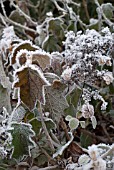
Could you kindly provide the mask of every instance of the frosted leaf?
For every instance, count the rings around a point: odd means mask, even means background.
[[[94,114],[94,107],[88,103],[87,103],[83,105],[81,110],[82,114],[83,117],[86,118],[91,118]]]
[[[65,119],[66,121],[70,121],[72,118],[72,116],[68,115],[67,115]]]
[[[72,133],[69,133],[71,137],[71,138],[67,143],[62,146],[61,146],[60,150],[59,148],[57,152],[53,154],[53,158],[58,157],[56,156],[62,155],[64,150],[70,145],[73,140],[74,137],[73,137]]]
[[[80,156],[78,160],[79,165],[83,165],[88,163],[90,161],[90,157],[88,155],[84,154]]]
[[[17,89],[17,87],[21,90],[19,91],[18,104],[21,100],[31,111],[36,105],[37,101],[41,102],[41,103],[45,104],[45,96],[44,87],[46,86],[50,86],[50,84],[46,79],[38,66],[30,64],[29,67],[25,65],[18,69],[15,73],[15,79],[16,79],[13,84]]]
[[[69,121],[69,126],[71,130],[76,129],[79,125],[79,120],[76,118],[71,118]]]
[[[22,107],[21,105],[19,106],[13,110],[12,117],[12,121],[21,122],[25,115],[26,111],[24,108],[25,107]]]
[[[82,128],[85,128],[86,126],[85,121],[80,121],[80,124]]]

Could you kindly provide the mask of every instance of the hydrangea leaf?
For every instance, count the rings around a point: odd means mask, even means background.
[[[64,97],[62,93],[64,88],[64,84],[62,84],[59,80],[55,80],[52,85],[53,86],[47,87],[46,86],[45,91],[46,95],[45,93],[46,100],[45,111],[46,111],[50,112],[51,116],[54,121],[59,122],[61,116],[64,115],[64,109],[68,107],[69,106],[67,102],[65,97]]]
[[[29,124],[21,123],[15,123],[11,125],[13,126],[11,127],[15,127],[14,128],[12,132],[12,136],[13,138],[12,143],[14,147],[13,157],[17,159],[21,159],[23,156],[27,155],[31,156],[30,151],[34,146],[35,148],[35,144],[33,140],[32,139],[32,138],[35,134],[33,130],[30,128],[33,127]]]
[[[79,120],[75,118],[71,118],[69,121],[69,126],[71,130],[76,129],[79,125]]]
[[[50,85],[43,75],[40,70],[34,67],[30,66],[29,67],[25,67],[21,70],[17,71],[16,74],[18,76],[19,82],[17,79],[17,81],[14,85],[14,87],[20,87],[20,100],[30,109],[28,110],[33,110],[35,106],[37,101],[41,102],[41,103],[45,104],[44,87],[44,86],[49,85]]]

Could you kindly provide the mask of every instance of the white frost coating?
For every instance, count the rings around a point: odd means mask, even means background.
[[[33,55],[41,55],[45,56],[45,55],[49,57],[50,59],[50,66],[51,64],[51,57],[50,53],[46,52],[45,51],[40,49],[38,50],[33,51],[29,51],[25,49],[23,49],[19,51],[16,56],[16,61],[18,66],[21,67],[20,62],[19,64],[19,59],[22,55],[23,56],[23,54],[27,54],[25,55],[24,56],[26,59],[25,65],[30,66],[28,65],[32,64],[32,59]]]
[[[5,107],[3,107],[3,115],[1,112],[0,117],[1,118],[0,125],[0,158],[4,159],[5,158],[7,157],[8,153],[8,151],[13,151],[12,149],[14,148],[9,148],[10,144],[11,146],[12,140],[12,136],[10,131],[14,129],[11,127],[11,124],[9,120],[10,120],[10,116]],[[12,155],[12,152],[11,153]]]
[[[74,138],[71,132],[69,132],[69,133],[71,137],[71,139],[65,144],[55,153],[53,154],[53,158],[58,157],[56,156],[62,155],[64,150],[70,145]]]
[[[9,49],[13,40],[17,40],[19,38],[15,35],[14,28],[13,26],[8,26],[10,27],[4,28],[2,38],[0,42],[0,48],[2,52],[4,59],[4,60],[8,59],[6,58],[7,56],[5,54],[7,50],[8,49]]]
[[[83,35],[81,31],[80,31],[75,34],[73,31],[69,31],[66,35],[66,39],[63,43],[65,46],[65,51],[62,53],[64,58],[66,62],[66,66],[69,66],[70,64],[72,71],[72,79],[78,82],[82,83],[85,82],[83,81],[92,83],[92,82],[96,77],[96,72],[98,68],[98,65],[102,67],[103,66],[105,65],[110,66],[112,65],[111,60],[111,51],[113,47],[114,42],[113,40],[113,36],[108,28],[108,27],[102,30],[101,34],[96,31],[97,30],[91,30],[87,29]]]
[[[16,49],[20,46],[26,44],[26,43],[31,45],[33,47],[39,50],[39,47],[32,44],[33,43],[29,40],[25,40],[23,41],[22,41],[18,44],[16,44],[12,51],[12,53],[10,57],[10,65],[12,65],[12,58]],[[29,51],[28,48],[27,50]],[[22,50],[24,50],[23,48]]]

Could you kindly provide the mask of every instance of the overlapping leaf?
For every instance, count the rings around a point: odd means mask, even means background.
[[[13,139],[12,143],[14,147],[14,151],[13,156],[15,158],[21,158],[25,155],[30,155],[30,149],[34,147],[35,145],[34,141],[32,139],[33,136],[35,135],[33,129],[32,131],[31,126],[30,124],[20,123],[16,123],[12,125],[14,128],[12,132],[12,135]]]
[[[55,80],[57,81],[54,81],[53,85],[49,87],[46,87],[45,89],[46,97],[45,95],[46,99],[46,103],[45,108],[47,112],[48,110],[51,114],[52,119],[56,121],[57,122],[59,122],[60,117],[64,114],[64,109],[68,107],[69,106],[67,102],[65,97],[64,97],[62,93],[64,88],[64,86],[59,80]]]
[[[16,73],[18,77],[19,81],[15,83],[14,87],[20,87],[20,99],[30,110],[34,109],[35,106],[37,101],[38,101],[44,104],[45,102],[44,90],[44,86],[49,85],[48,81],[45,78],[39,69],[34,67],[31,64],[29,67],[25,67]]]

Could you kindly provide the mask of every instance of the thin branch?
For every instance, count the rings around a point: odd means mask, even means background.
[[[89,13],[87,8],[87,4],[86,0],[83,0],[83,4],[87,18],[89,21],[90,19]]]
[[[32,32],[37,33],[37,31],[35,30],[20,24],[20,23],[15,22],[7,17],[6,13],[3,2],[1,1],[3,0],[0,1],[1,3],[1,5],[5,19],[10,23],[14,25],[24,29]]]
[[[8,26],[6,22],[5,21],[4,17],[0,12],[0,17],[2,21],[3,24],[7,27]]]
[[[59,11],[66,13],[67,13],[67,11],[60,7],[57,2],[56,0],[51,0],[54,4],[58,10]]]
[[[44,130],[46,136],[50,147],[52,150],[53,151],[55,151],[52,140],[49,134],[44,121],[43,117],[42,106],[40,102],[40,109],[41,115],[40,113],[41,117],[41,120],[42,126]]]
[[[102,9],[98,1],[99,0],[94,0],[95,3],[100,10],[99,9],[100,13],[104,19],[104,20],[106,23],[107,24],[111,27],[114,26],[114,23],[113,23],[107,18]]]

